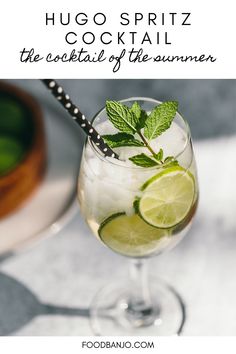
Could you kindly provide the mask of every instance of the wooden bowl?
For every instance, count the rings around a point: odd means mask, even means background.
[[[28,120],[30,116],[31,121],[29,130],[30,142],[25,151],[22,159],[11,171],[0,177],[0,218],[5,216],[14,211],[22,205],[32,193],[40,183],[44,175],[46,164],[46,153],[45,136],[42,112],[40,107],[33,97],[19,88],[8,84],[4,82],[0,82],[0,93],[6,95],[12,99],[16,100],[28,113]],[[4,118],[0,116],[0,120]]]

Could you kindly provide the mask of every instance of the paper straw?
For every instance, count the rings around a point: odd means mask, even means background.
[[[100,150],[106,157],[110,157],[119,158],[117,154],[107,145],[97,131],[85,117],[85,115],[81,113],[80,109],[71,101],[69,95],[65,93],[63,88],[53,79],[43,79],[42,82],[44,83],[54,96],[68,112],[76,123],[81,127],[86,134]]]

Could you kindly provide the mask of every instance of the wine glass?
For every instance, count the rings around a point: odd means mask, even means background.
[[[78,197],[82,214],[96,238],[112,250],[128,258],[130,265],[129,275],[126,280],[116,280],[109,284],[96,295],[91,308],[91,324],[95,334],[102,335],[172,335],[180,333],[184,322],[184,307],[180,296],[172,287],[155,278],[149,278],[147,272],[147,262],[148,258],[174,247],[183,237],[189,229],[191,222],[196,210],[198,199],[198,187],[196,167],[190,132],[188,124],[180,114],[177,113],[169,129],[156,139],[153,143],[157,149],[162,148],[166,156],[170,156],[178,164],[169,164],[168,160],[159,166],[143,168],[127,162],[127,155],[145,151],[146,147],[122,147],[115,149],[121,159],[105,158],[93,142],[88,138],[84,147],[80,170],[78,185]],[[101,135],[117,132],[108,119],[105,107],[93,117],[92,124]],[[119,101],[130,107],[134,102],[138,102],[142,109],[148,113],[161,102],[148,98],[135,97]]]

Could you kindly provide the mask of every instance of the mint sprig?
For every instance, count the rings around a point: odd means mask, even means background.
[[[173,157],[169,156],[163,160],[164,156],[163,150],[161,149],[156,153],[150,145],[150,140],[157,138],[159,136],[169,128],[177,112],[178,104],[176,101],[169,101],[162,103],[154,108],[149,115],[145,111],[141,109],[140,105],[136,102],[130,108],[122,103],[114,101],[106,101],[106,111],[109,119],[112,123],[112,124],[121,132],[113,135],[104,135],[103,138],[108,145],[112,148],[124,146],[129,146],[146,147],[152,155],[150,156],[143,153],[128,158],[135,164],[142,167],[152,167],[164,164],[169,166],[178,163]],[[138,137],[142,140],[139,140],[135,137]]]

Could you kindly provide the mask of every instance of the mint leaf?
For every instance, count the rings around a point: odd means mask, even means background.
[[[171,162],[164,166],[164,167],[168,167],[169,169],[169,167],[178,166],[179,164],[177,160],[175,160]]]
[[[142,110],[141,109],[140,104],[139,106],[138,102],[134,102],[130,109],[138,119],[140,119]]]
[[[136,116],[128,107],[124,105],[119,102],[113,101],[106,101],[106,111],[109,119],[116,128],[122,132],[133,134],[136,132],[136,127],[139,119]]]
[[[116,133],[118,134],[110,135],[103,135],[102,137],[104,140],[109,146],[109,147],[114,148],[125,146],[135,146],[140,147],[144,146],[143,142],[136,139],[135,139],[133,135],[125,133]]]
[[[146,155],[147,154],[142,153],[141,154],[130,157],[129,160],[133,162],[135,164],[142,167],[152,167],[158,165],[159,165],[158,162]]]
[[[133,207],[136,214],[140,213],[139,212],[139,204],[140,198],[138,197],[136,197],[133,203]]]
[[[160,149],[158,153],[152,156],[155,158],[155,160],[160,161],[163,159],[163,149]]]
[[[133,102],[135,103],[131,106],[130,110],[134,113],[138,120],[136,127],[137,130],[142,130],[140,129],[144,128],[146,120],[148,116],[146,112],[147,111],[142,110],[140,106],[137,102]]]
[[[174,166],[179,165],[178,161],[172,156],[169,156],[165,158],[164,161],[165,167],[170,167]]]
[[[137,125],[137,129],[140,130],[145,127],[145,124],[148,117],[148,113],[147,115],[146,111],[142,110],[141,113],[141,117],[140,115],[139,121]]]
[[[173,161],[174,159],[174,157],[173,156],[169,156],[164,159],[164,163],[168,163]]]
[[[159,136],[160,135],[169,128],[176,114],[178,107],[178,102],[174,101],[167,101],[154,108],[146,120],[144,130],[144,134],[147,139],[151,140]]]

